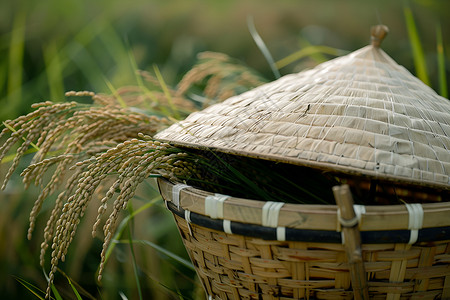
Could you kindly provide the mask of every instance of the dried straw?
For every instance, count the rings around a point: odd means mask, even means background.
[[[344,56],[321,64],[314,69],[288,75],[195,113],[158,134],[156,138],[172,144],[191,148],[212,149],[228,153],[288,163],[360,176],[364,175],[374,179],[385,179],[441,188],[450,189],[450,101],[440,96],[388,56],[376,43]],[[383,34],[382,28],[374,33]]]

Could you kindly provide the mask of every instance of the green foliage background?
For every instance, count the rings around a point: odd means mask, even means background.
[[[247,16],[253,16],[256,27],[276,62],[308,46],[325,46],[352,51],[369,44],[369,27],[381,22],[389,26],[391,32],[381,46],[385,51],[414,74],[419,67],[413,56],[418,51],[423,53],[422,61],[431,86],[439,92],[448,86],[448,81],[442,81],[442,72],[448,76],[450,56],[450,2],[444,0],[390,1],[334,1],[330,0],[310,1],[231,0],[227,1],[139,0],[131,1],[39,0],[0,1],[0,121],[13,118],[30,111],[32,103],[46,100],[65,101],[64,92],[71,90],[87,90],[110,93],[108,83],[115,87],[136,84],[136,69],[152,71],[154,63],[159,67],[166,82],[173,87],[195,62],[196,54],[202,51],[222,52],[239,59],[271,80],[273,76],[269,66],[254,42],[247,27]],[[45,216],[41,217],[32,241],[25,240],[29,213],[36,196],[37,189],[24,190],[17,174],[4,192],[0,192],[0,297],[10,299],[37,299],[14,277],[18,277],[45,290],[45,277],[38,262],[41,231],[45,223]],[[87,225],[80,228],[65,264],[61,266],[66,274],[79,284],[78,291],[85,289],[94,296],[105,299],[120,299],[121,292],[129,299],[138,298],[138,290],[134,274],[130,246],[125,243],[117,245],[107,266],[102,286],[96,286],[95,272],[99,262],[100,240],[91,238],[90,227],[97,211],[85,216]],[[181,294],[187,299],[202,297],[201,290],[192,270],[147,245],[133,244],[141,291],[145,299],[179,299]],[[134,217],[124,235],[154,243],[182,257],[187,258],[173,221],[160,202]],[[301,70],[333,57],[322,53],[313,53],[280,69],[281,75]],[[154,185],[150,182],[133,204],[137,209],[159,195]],[[56,283],[63,299],[76,299],[76,295],[63,276]],[[405,17],[411,11],[419,38],[416,44],[422,50],[411,47],[411,25],[407,26]],[[443,53],[440,58],[436,43],[441,36]],[[8,168],[4,163],[0,168],[0,179]],[[44,207],[42,214],[49,213]]]

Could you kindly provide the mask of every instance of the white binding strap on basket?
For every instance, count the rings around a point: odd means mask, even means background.
[[[167,210],[170,210],[168,205],[168,201],[164,200],[164,203]]]
[[[178,210],[180,209],[180,194],[181,190],[187,188],[191,186],[184,184],[177,184],[173,186],[172,191],[172,202],[176,205]]]
[[[229,220],[223,220],[223,229],[225,233],[232,234],[231,227],[231,221]]]
[[[267,201],[264,205],[262,209],[262,224],[263,226],[272,227],[274,228],[278,226],[278,222],[279,214],[281,207],[285,204],[282,202],[277,202]]]
[[[419,203],[410,204],[406,203],[405,205],[408,211],[409,215],[409,222],[408,229],[411,230],[410,235],[410,239],[408,243],[409,244],[413,244],[417,241],[418,237],[418,230],[422,229],[424,213],[422,205]]]
[[[220,218],[221,220],[223,217],[223,202],[229,198],[229,196],[220,194],[214,194],[216,195],[211,195],[206,197],[205,200],[205,215],[206,215],[214,219]]]
[[[286,227],[278,227],[276,228],[277,240],[280,241],[285,241],[286,239]]]
[[[262,225],[264,226],[276,228],[276,230],[277,240],[281,241],[285,241],[286,237],[286,231],[285,227],[278,227],[279,212],[284,204],[285,203],[279,202],[273,202],[269,201],[264,204],[264,205],[262,209]]]
[[[191,236],[192,236],[191,222],[190,213],[192,213],[188,210],[185,210],[185,221],[186,219],[188,229]]]

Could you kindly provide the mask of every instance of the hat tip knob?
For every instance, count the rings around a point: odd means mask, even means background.
[[[371,27],[371,45],[378,48],[383,40],[385,38],[389,31],[389,28],[385,25],[379,24],[381,25],[376,25]]]

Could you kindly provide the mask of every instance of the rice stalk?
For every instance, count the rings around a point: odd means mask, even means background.
[[[204,52],[197,54],[198,62],[186,73],[178,84],[176,95],[180,97],[182,96],[194,98],[193,100],[204,98],[205,100],[200,103],[200,108],[204,108],[210,105],[224,100],[230,97],[256,87],[266,82],[264,78],[248,67],[246,67],[243,63],[231,58],[225,54],[212,52]],[[197,97],[192,97],[193,93]],[[200,95],[204,95],[204,97],[198,97]]]
[[[239,93],[264,82],[257,74],[224,55],[213,53],[205,53],[199,56],[199,63],[185,76],[176,89],[170,89],[162,79],[161,74],[155,69],[156,77],[148,73],[140,74],[147,84],[152,85],[151,97],[142,81],[138,85],[111,89],[112,95],[98,94],[89,91],[67,92],[66,97],[91,97],[94,104],[82,104],[75,102],[54,103],[44,102],[34,105],[35,111],[14,120],[5,121],[5,127],[0,134],[0,138],[8,136],[5,143],[0,146],[0,161],[4,158],[14,145],[20,144],[3,183],[3,189],[21,159],[33,144],[37,150],[30,165],[21,173],[26,188],[32,184],[39,186],[41,190],[30,213],[29,221],[28,238],[32,235],[38,215],[45,199],[59,191],[44,230],[44,237],[41,244],[40,263],[44,267],[46,253],[51,252],[50,267],[46,297],[50,297],[59,262],[64,261],[79,224],[94,196],[102,195],[98,204],[96,220],[92,226],[92,235],[97,235],[97,229],[102,229],[103,243],[98,271],[98,280],[102,280],[102,274],[115,237],[122,229],[118,221],[123,210],[127,208],[139,185],[150,176],[160,175],[174,181],[183,181],[211,189],[217,187],[231,193],[263,199],[274,199],[271,178],[260,178],[259,184],[253,180],[263,172],[270,173],[268,169],[248,168],[250,161],[204,153],[192,152],[153,140],[151,136],[171,123],[167,118],[159,117],[146,110],[150,102],[154,111],[162,116],[165,110],[172,114],[177,110],[181,115],[197,109],[185,95],[197,84],[205,84],[204,93],[214,101],[202,104],[204,106],[235,93]],[[43,175],[51,173],[50,180]],[[110,205],[109,215],[105,215]],[[248,169],[252,172],[239,172]]]

